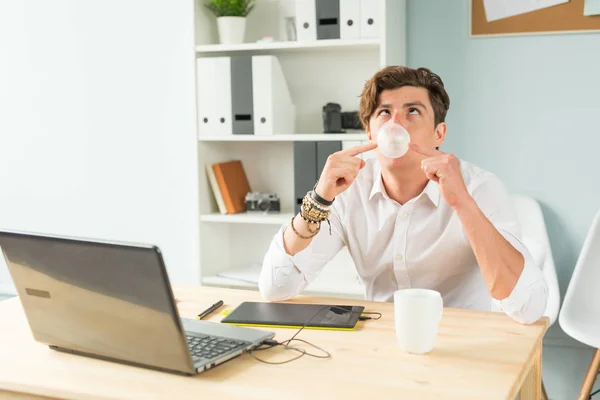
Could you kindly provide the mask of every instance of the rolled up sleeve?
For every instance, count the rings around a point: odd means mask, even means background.
[[[548,298],[548,288],[541,269],[534,261],[530,253],[521,240],[521,231],[512,200],[499,179],[492,175],[488,175],[484,181],[474,190],[473,196],[482,211],[502,236],[518,251],[524,256],[524,266],[522,272],[509,296],[503,300],[492,299],[492,309],[500,310],[519,323],[528,324],[534,323],[543,316]]]
[[[511,245],[524,256],[524,267],[518,280],[510,295],[506,298],[502,300],[493,300],[500,309],[510,317],[519,323],[528,324],[534,323],[543,316],[545,310],[548,297],[548,289],[542,271],[534,262],[531,256],[523,244],[511,234],[507,232],[500,232]]]

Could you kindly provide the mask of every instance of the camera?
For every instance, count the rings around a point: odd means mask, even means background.
[[[280,200],[277,194],[256,192],[248,192],[245,198],[246,211],[253,212],[251,211],[270,212],[280,212]]]
[[[343,133],[342,127],[341,110],[341,106],[336,103],[328,103],[322,108],[323,128],[324,133]]]
[[[348,112],[341,112],[341,124],[342,128],[346,129],[359,130],[363,129],[359,116],[358,111],[352,111]]]
[[[345,129],[358,130],[362,130],[362,126],[357,111],[342,112],[340,104],[334,103],[328,103],[322,108],[323,130],[324,133],[345,133]]]

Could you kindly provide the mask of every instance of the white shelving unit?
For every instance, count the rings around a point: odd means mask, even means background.
[[[305,42],[255,42],[263,36],[277,36],[281,25],[281,1],[289,8],[292,0],[259,0],[247,20],[246,43],[238,45],[219,45],[215,20],[201,4],[196,5],[196,57],[213,57],[243,54],[260,55],[265,54],[277,56],[296,110],[295,132],[316,132],[266,136],[244,135],[203,135],[198,137],[200,200],[200,224],[201,282],[205,285],[237,288],[256,289],[257,284],[221,277],[220,273],[261,263],[273,237],[293,217],[294,201],[294,143],[302,141],[342,141],[345,147],[367,141],[366,133],[353,131],[343,134],[321,134],[322,128],[321,107],[328,102],[340,103],[343,111],[358,111],[359,97],[365,82],[382,66],[405,64],[406,8],[405,0],[381,0],[384,4],[380,36],[375,39],[344,40],[340,39]],[[235,159],[242,160],[252,191],[277,193],[281,200],[282,214],[245,213],[230,215],[219,214],[205,171],[205,165]],[[326,265],[317,279],[307,288],[307,292],[332,296],[361,298],[365,290],[357,277],[355,268],[348,251],[344,249]]]
[[[306,134],[300,133],[289,135],[279,135],[265,136],[247,135],[207,136],[199,136],[198,140],[202,142],[283,142],[306,141],[362,141],[366,139],[366,132],[360,133],[330,134]]]
[[[252,224],[275,225],[280,226],[289,222],[294,215],[292,212],[286,213],[266,214],[255,212],[245,212],[247,213],[231,214],[226,214],[214,213],[201,215],[201,221],[204,222],[224,223],[239,224]]]
[[[357,51],[365,49],[376,49],[380,44],[379,39],[367,39],[349,40],[333,39],[331,40],[320,40],[312,42],[300,42],[294,41],[246,43],[233,45],[225,45],[213,44],[196,46],[196,52],[200,55],[209,55],[213,56],[218,54],[253,53],[261,54],[266,53],[276,55],[286,52],[310,52],[322,50],[328,51],[345,48]]]

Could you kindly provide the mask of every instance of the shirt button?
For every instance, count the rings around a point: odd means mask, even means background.
[[[406,220],[408,217],[408,213],[404,212],[401,214],[401,219]]]
[[[403,255],[401,254],[397,254],[396,256],[396,260],[401,261],[403,260]]]

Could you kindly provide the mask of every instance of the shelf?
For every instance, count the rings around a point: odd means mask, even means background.
[[[345,49],[351,50],[370,49],[377,49],[381,42],[377,39],[366,39],[352,40],[332,39],[330,40],[302,41],[247,43],[229,45],[213,44],[196,46],[196,50],[197,54],[204,55],[219,53],[260,52],[270,51],[287,52]]]
[[[294,214],[292,213],[266,214],[259,212],[248,212],[250,213],[227,214],[223,214],[217,213],[201,215],[200,220],[204,222],[244,224],[254,224],[277,225],[282,225],[290,222]]]
[[[344,284],[323,282],[322,284],[318,279],[306,288],[305,292],[312,293],[319,293],[337,295],[343,295],[364,296],[364,289],[362,285],[357,283]],[[244,289],[258,289],[258,285],[253,283],[215,276],[202,278],[202,283],[209,286],[230,287]]]
[[[206,277],[202,279],[202,284],[211,286],[226,287],[230,287],[248,289],[258,289],[258,285],[253,283],[238,280],[216,276],[212,276],[210,277]]]
[[[360,133],[328,134],[304,134],[302,133],[286,135],[272,135],[268,136],[248,135],[243,135],[199,136],[198,140],[202,142],[282,142],[305,141],[354,141],[367,140],[367,136],[365,132]]]

